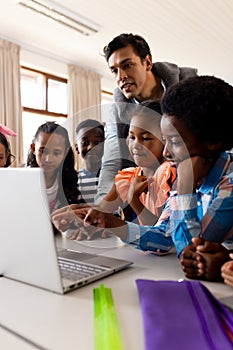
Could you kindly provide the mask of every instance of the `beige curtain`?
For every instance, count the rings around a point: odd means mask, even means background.
[[[17,133],[17,137],[10,137],[10,142],[13,154],[15,155],[16,159],[14,166],[18,166],[22,165],[23,161],[22,132],[22,112],[20,90],[20,47],[17,45],[10,42],[4,40],[0,38],[0,122],[11,129]]]
[[[68,73],[69,95],[68,129],[69,129],[71,140],[74,145],[75,141],[75,131],[76,127],[80,121],[84,120],[89,118],[94,119],[101,121],[101,75],[92,71],[89,71],[83,68],[73,65],[68,65]],[[76,167],[77,169],[81,167],[81,161],[78,157]]]

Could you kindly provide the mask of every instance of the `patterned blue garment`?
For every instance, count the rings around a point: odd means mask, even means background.
[[[201,185],[194,194],[177,195],[176,193],[171,193],[164,210],[159,220],[155,226],[141,226],[127,222],[128,228],[128,234],[126,242],[132,244],[136,244],[140,249],[153,251],[159,254],[167,253],[174,245],[176,249],[178,258],[184,248],[191,243],[192,237],[201,236],[207,240],[215,242],[220,242],[233,237],[233,159],[232,154],[226,152],[222,152],[210,172]]]

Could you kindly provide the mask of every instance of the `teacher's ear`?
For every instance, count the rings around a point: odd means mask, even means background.
[[[77,143],[75,145],[75,150],[77,154],[80,154]]]
[[[31,151],[34,155],[35,153],[35,143],[31,143],[30,148]]]

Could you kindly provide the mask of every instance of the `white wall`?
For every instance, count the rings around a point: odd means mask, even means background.
[[[27,66],[27,67],[39,70],[65,78],[69,78],[68,77],[67,65],[70,63],[58,57],[54,57],[43,54],[43,52],[39,53],[34,52],[21,48],[20,55],[20,61],[21,65]],[[113,79],[109,73],[109,79],[102,76],[101,85],[102,90],[113,91],[115,85]]]

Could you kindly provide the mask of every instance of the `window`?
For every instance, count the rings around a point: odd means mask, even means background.
[[[23,110],[22,116],[23,132],[23,142],[24,162],[26,163],[27,155],[34,135],[38,127],[46,121],[55,121],[59,124],[61,124],[67,119],[67,80],[62,78],[58,77],[42,72],[24,67],[21,67],[21,95]]]
[[[109,119],[111,114],[111,106],[114,100],[113,99],[113,93],[103,90],[102,89],[101,98],[101,114],[102,122],[104,123],[108,122]]]
[[[65,122],[67,117],[68,101],[68,92],[67,94],[68,86],[67,79],[55,76],[47,73],[22,66],[21,69],[21,97],[23,109],[22,117],[23,131],[23,144],[24,162],[26,163],[27,156],[34,134],[39,126],[47,121],[56,121],[59,125]],[[110,113],[109,107],[113,101],[113,93],[103,90],[101,96],[101,103],[103,107],[102,112],[102,120],[104,123],[108,120]]]
[[[27,68],[23,67],[21,69],[21,92],[22,104],[24,108],[24,111],[32,111],[40,114],[44,114],[57,117],[67,117],[67,79],[65,79]]]
[[[101,95],[101,104],[109,104],[113,103],[114,99],[113,101],[113,93],[105,90],[102,90]]]

